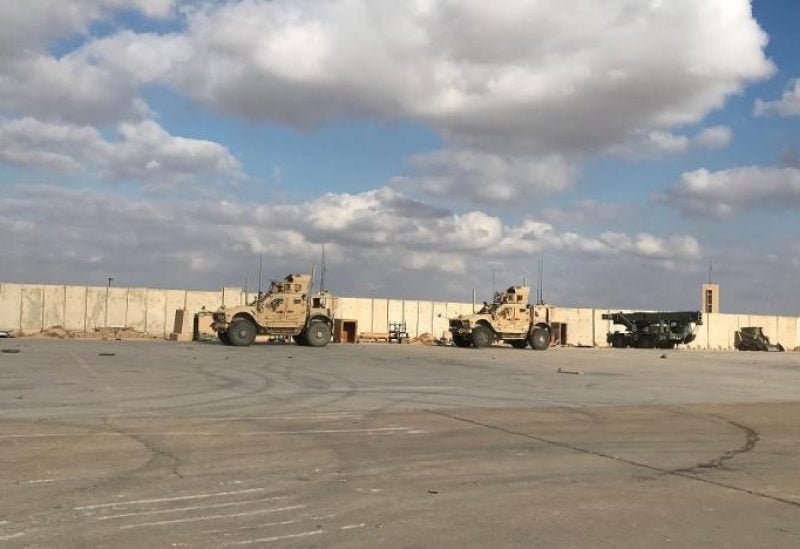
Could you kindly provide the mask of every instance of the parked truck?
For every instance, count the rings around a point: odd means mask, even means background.
[[[505,291],[496,293],[491,304],[484,303],[483,307],[476,314],[462,315],[449,320],[449,328],[455,345],[461,347],[473,346],[477,348],[486,347],[496,342],[506,342],[516,348],[523,349],[529,346],[536,350],[545,350],[549,347],[551,336],[550,318],[555,308],[545,305],[529,305],[529,286],[512,286]]]
[[[679,312],[652,312],[610,313],[601,315],[604,320],[610,320],[613,324],[624,326],[627,330],[608,332],[607,341],[612,347],[619,348],[631,347],[638,348],[673,348],[679,344],[687,344],[695,340],[697,326],[702,325],[702,311],[683,311]]]
[[[325,347],[331,340],[334,313],[334,298],[332,294],[324,291],[311,296],[312,276],[304,274],[291,274],[279,281],[273,281],[268,291],[258,296],[252,303],[234,307],[223,307],[214,312],[212,328],[216,331],[221,342],[227,345],[240,346],[247,346],[253,343],[257,335],[263,335],[292,337],[297,344],[315,347]]]

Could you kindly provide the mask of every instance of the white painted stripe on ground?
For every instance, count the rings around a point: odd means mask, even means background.
[[[30,434],[0,435],[0,439],[33,438],[78,437],[98,436],[113,437],[148,436],[197,437],[239,437],[285,435],[328,434],[357,433],[367,433],[409,431],[414,431],[412,427],[384,427],[380,428],[348,429],[323,429],[280,431],[251,431],[239,433],[199,432],[178,431],[172,432],[110,432],[77,434],[73,433],[44,433]]]
[[[245,545],[259,543],[266,543],[290,539],[294,539],[324,534],[325,530],[314,530],[316,531],[311,531],[280,536],[276,536],[236,542],[229,544],[225,546],[240,545]]]
[[[356,524],[348,525],[340,527],[340,530],[349,530],[358,529],[366,527],[366,523],[358,523],[360,524]]]
[[[162,521],[149,522],[120,526],[119,529],[123,530],[146,527],[183,523],[195,522],[207,520],[212,520],[268,514],[300,509],[305,508],[307,505],[297,505],[278,508],[260,510],[256,511],[233,514],[221,515],[214,515]]]
[[[223,528],[219,529],[205,530],[201,531],[201,533],[211,534],[216,533],[229,533],[234,531],[249,530],[253,530],[276,526],[280,526],[285,525],[294,524],[298,521],[294,520],[285,521],[277,522],[260,524],[256,526],[245,526],[233,528]]]
[[[27,532],[18,532],[13,534],[5,535],[0,536],[0,541],[7,541],[21,537],[27,534],[25,533]]]
[[[277,496],[273,497],[260,499],[205,505],[180,508],[151,510],[139,512],[103,516],[96,519],[101,521],[127,517],[158,514],[169,513],[175,513],[189,511],[237,506],[286,499],[288,496]]]
[[[21,481],[20,484],[32,484],[51,483],[56,481],[53,479],[39,479],[37,480],[33,480]]]
[[[93,509],[129,505],[178,501],[235,495],[264,492],[267,488],[254,488],[245,490],[222,492],[198,494],[165,498],[145,499],[139,500],[112,502],[81,506],[72,508],[75,510],[89,510]]]

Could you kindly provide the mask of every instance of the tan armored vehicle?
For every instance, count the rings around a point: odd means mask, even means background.
[[[291,336],[297,344],[323,348],[331,339],[333,320],[333,295],[328,292],[322,292],[313,296],[309,295],[311,288],[312,276],[302,274],[290,274],[280,281],[273,281],[269,291],[260,295],[252,304],[227,308],[223,307],[214,313],[212,327],[217,333],[220,340],[226,345],[247,346],[254,342],[256,335]]]
[[[450,330],[455,345],[461,347],[473,346],[477,348],[489,346],[496,342],[506,342],[516,348],[524,349],[529,345],[536,350],[544,350],[549,347],[551,335],[550,318],[553,308],[546,305],[537,305],[533,306],[529,304],[529,286],[513,286],[502,292],[496,293],[492,304],[485,304],[478,313],[459,316],[450,320]]]

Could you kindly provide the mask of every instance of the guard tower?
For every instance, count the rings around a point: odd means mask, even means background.
[[[719,313],[720,286],[717,284],[707,283],[702,286],[701,310],[705,313]]]

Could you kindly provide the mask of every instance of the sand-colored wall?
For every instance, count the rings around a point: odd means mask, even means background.
[[[124,326],[159,337],[167,337],[174,327],[176,309],[186,309],[191,313],[213,310],[223,304],[233,306],[244,303],[245,297],[240,288],[225,288],[218,291],[193,291],[143,288],[64,286],[0,283],[0,330],[11,330],[25,334],[34,334],[51,327],[60,326],[76,332],[91,331],[104,326]],[[412,337],[428,332],[438,338],[447,331],[449,319],[460,314],[473,313],[473,304],[375,298],[340,297],[336,299],[337,318],[358,321],[359,332],[387,332],[389,322],[405,321],[407,330]],[[735,331],[744,326],[762,326],[773,342],[778,342],[790,349],[800,346],[800,318],[760,315],[715,313],[704,315],[704,324],[698,328],[697,338],[689,347],[693,349],[726,350],[733,349]],[[602,319],[602,314],[616,310],[558,307],[556,320],[567,324],[567,344],[583,346],[607,346],[606,333],[622,328]]]

